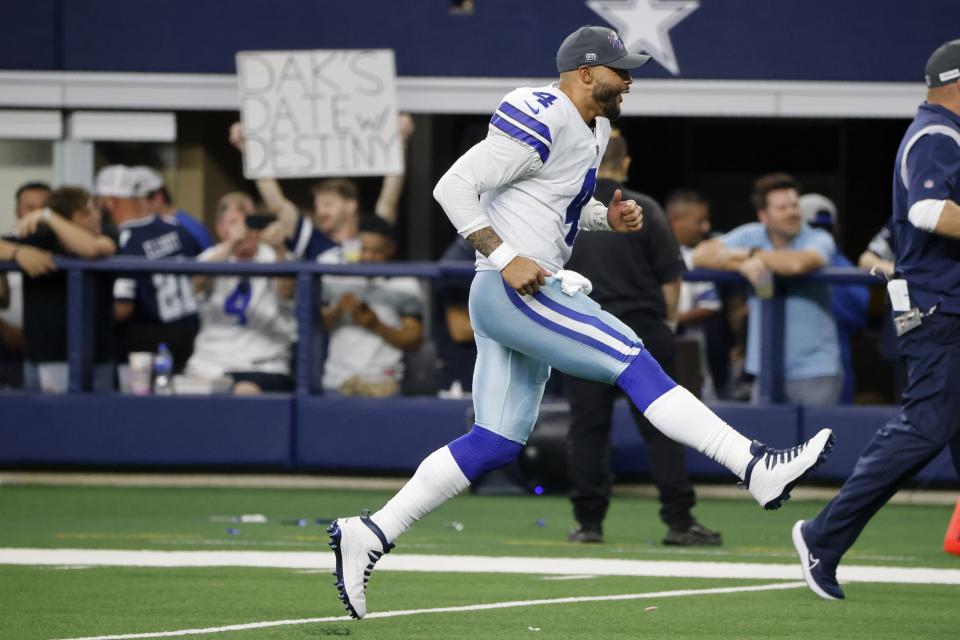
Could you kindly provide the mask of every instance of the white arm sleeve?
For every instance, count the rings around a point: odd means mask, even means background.
[[[433,193],[434,197],[440,204],[460,235],[465,238],[474,232],[490,225],[490,220],[480,206],[479,195],[489,190],[503,186],[540,168],[543,164],[535,150],[504,135],[493,133],[473,147],[457,160],[438,182]]]
[[[908,212],[908,219],[913,225],[919,229],[930,232],[934,231],[944,208],[946,203],[945,200],[939,200],[928,199],[918,201],[911,206]]]

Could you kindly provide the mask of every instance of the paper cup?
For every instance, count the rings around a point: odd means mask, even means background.
[[[149,352],[133,352],[129,354],[130,380],[130,391],[135,395],[149,395],[151,391],[153,354]]]

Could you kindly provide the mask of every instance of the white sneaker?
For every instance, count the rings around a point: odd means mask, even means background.
[[[395,545],[388,542],[379,527],[368,517],[353,517],[334,520],[327,530],[330,538],[329,545],[336,555],[336,569],[333,575],[338,579],[334,584],[338,589],[340,599],[351,616],[358,619],[366,615],[365,588],[375,564],[383,554],[388,553]]]
[[[755,440],[751,446],[751,453],[755,456],[748,466],[742,483],[764,509],[773,510],[779,508],[783,502],[789,500],[792,488],[825,460],[835,442],[835,437],[830,429],[823,429],[803,444],[788,449],[773,449]]]

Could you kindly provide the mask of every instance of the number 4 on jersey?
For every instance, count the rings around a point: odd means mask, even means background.
[[[537,97],[537,101],[541,104],[546,108],[550,106],[557,98],[557,97],[547,92],[534,91],[533,95]]]
[[[565,242],[567,246],[572,246],[575,238],[579,229],[579,222],[581,215],[582,209],[590,200],[593,195],[596,184],[596,168],[591,168],[587,173],[579,192],[568,207],[566,211],[565,223],[572,225],[565,238]]]

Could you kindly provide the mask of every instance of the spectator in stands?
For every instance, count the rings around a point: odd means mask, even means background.
[[[675,373],[675,337],[672,327],[675,320],[684,266],[677,242],[670,229],[662,207],[652,197],[625,187],[631,160],[626,139],[616,131],[611,136],[597,172],[594,197],[601,202],[611,202],[619,191],[625,201],[635,201],[643,210],[643,225],[638,232],[625,234],[602,231],[579,231],[566,267],[591,280],[590,298],[640,336],[645,347],[671,378]],[[567,541],[589,543],[603,542],[602,525],[609,507],[613,477],[610,458],[610,436],[615,399],[621,394],[615,385],[563,375],[563,390],[571,406],[571,420],[567,441],[567,469],[571,487],[570,498],[578,526],[568,536]],[[651,478],[656,486],[661,506],[659,514],[668,529],[662,543],[669,545],[720,545],[721,535],[698,523],[692,513],[697,497],[687,472],[684,447],[655,428],[631,403],[631,415],[646,444]]]
[[[189,277],[182,274],[138,272],[118,276],[114,289],[114,315],[118,325],[118,362],[124,362],[130,352],[155,352],[160,343],[165,343],[173,355],[175,371],[181,371],[189,358],[199,326],[196,302]],[[96,180],[96,194],[119,231],[119,256],[152,260],[171,257],[195,257],[200,253],[196,242],[184,228],[149,213],[143,191],[135,173],[124,165],[112,165],[100,170]],[[127,369],[120,365],[121,386],[125,387]]]
[[[707,360],[705,335],[703,325],[719,314],[722,304],[716,286],[711,282],[690,282],[684,281],[681,286],[677,312],[678,335],[681,341],[689,340],[695,343],[699,358],[700,382],[700,398],[706,402],[717,400]],[[711,230],[709,203],[699,194],[690,190],[677,190],[669,195],[666,201],[666,211],[669,223],[678,242],[685,266],[689,270],[693,269],[693,249],[708,236]]]
[[[55,273],[36,277],[27,276],[24,280],[24,328],[25,342],[24,385],[27,390],[49,393],[63,393],[67,391],[67,290],[65,273]],[[64,255],[90,259],[113,255],[117,250],[116,239],[102,234],[101,213],[87,190],[77,187],[60,187],[49,196],[47,207],[24,215],[17,223],[16,230],[19,244],[38,248],[55,255]],[[109,274],[97,276],[94,303],[94,339],[92,388],[96,391],[112,390],[114,377],[112,305],[113,276]]]
[[[299,259],[337,263],[358,261],[361,248],[357,235],[359,212],[359,199],[356,184],[351,180],[339,178],[325,180],[313,185],[313,215],[302,214],[294,203],[286,198],[278,182],[271,178],[260,178],[256,182],[259,193],[269,211],[277,215],[283,226],[289,250]],[[375,214],[392,225],[396,225],[398,206],[404,183],[405,174],[384,176],[380,194],[375,207]],[[414,129],[413,120],[409,114],[400,114],[398,121],[398,129],[405,149]],[[242,154],[244,142],[242,124],[238,122],[230,128],[230,141]]]
[[[290,373],[291,347],[296,335],[296,324],[290,308],[294,287],[293,279],[243,276],[220,276],[214,278],[198,277],[193,280],[200,299],[201,329],[197,336],[194,351],[187,365],[186,375],[210,379],[231,377],[234,392],[240,396],[293,389]],[[272,263],[285,261],[287,256],[282,225],[272,214],[253,214],[253,201],[245,193],[233,192],[221,197],[216,210],[216,234],[220,242],[202,253],[198,259],[205,262],[245,262]]]
[[[46,206],[47,200],[52,191],[50,186],[46,183],[42,182],[27,182],[18,188],[15,195],[16,203],[15,213],[18,220],[28,213],[34,211],[39,210]]]
[[[0,363],[0,388],[21,388],[23,383],[23,363],[22,354],[24,339],[21,327],[5,323],[0,323],[0,340],[5,347],[8,359]],[[37,276],[54,271],[56,267],[50,253],[27,246],[22,246],[14,242],[0,239],[0,261],[14,261],[24,273],[30,276]],[[8,309],[11,304],[11,292],[6,280],[0,280],[0,310]],[[19,372],[13,371],[14,366],[19,366]],[[18,315],[22,324],[22,311]]]
[[[205,250],[212,246],[213,242],[211,237],[205,226],[188,212],[175,206],[161,174],[157,171],[147,166],[137,166],[132,168],[141,184],[141,190],[146,194],[147,206],[149,212],[167,220],[183,226],[194,239],[201,250]]]
[[[749,322],[746,371],[756,376],[760,374],[760,336],[763,310],[759,300],[773,295],[773,275],[794,276],[809,273],[829,264],[836,250],[833,238],[823,230],[810,228],[804,221],[799,205],[800,186],[794,178],[786,174],[768,174],[756,180],[752,197],[759,221],[743,225],[718,238],[705,241],[694,250],[694,264],[699,267],[739,271],[755,287],[749,301]],[[831,317],[829,286],[820,283],[797,280],[782,283],[782,293],[785,297],[784,389],[787,402],[817,405],[836,404],[842,390],[843,380],[836,326]],[[754,400],[759,400],[759,383],[754,384]]]
[[[22,277],[20,271],[13,271],[8,273],[0,272],[0,388],[18,388],[22,387],[23,359],[23,337]],[[15,195],[15,218],[18,220],[31,211],[42,209],[51,190],[48,184],[41,182],[27,182],[18,188]]]
[[[851,340],[854,333],[865,326],[870,295],[869,287],[861,285],[831,285],[831,311],[836,323],[843,374],[843,386],[840,397],[840,404],[852,404],[854,395],[855,383],[851,349]],[[828,198],[818,193],[807,193],[798,200],[805,221],[810,227],[824,230],[836,238],[838,233],[836,205]],[[842,252],[837,250],[828,266],[833,267],[854,267],[853,263]]]
[[[17,363],[22,360],[23,341],[22,324],[22,309],[18,309],[15,313],[19,319],[13,324],[7,320],[12,314],[10,288],[4,274],[0,272],[0,389],[17,388],[22,387],[22,362],[20,362],[20,371],[15,370]]]
[[[49,252],[20,244],[14,240],[0,239],[0,261],[8,261],[15,262],[26,275],[33,277],[43,275],[56,270],[56,266],[52,256]],[[10,290],[0,291],[0,301],[7,302],[4,298]]]
[[[419,282],[412,277],[372,278],[337,276],[326,276],[322,279],[323,321],[330,334],[328,351],[323,376],[323,389],[347,395],[385,397],[397,394],[403,374],[403,353],[419,350],[423,337],[422,317],[424,306],[424,295]],[[381,217],[365,216],[360,220],[361,262],[385,263],[393,257],[396,249],[392,226]]]
[[[859,257],[858,264],[860,268],[872,273],[877,273],[889,277],[893,276],[895,269],[896,255],[893,228],[893,221],[891,217],[873,237],[867,247]]]

